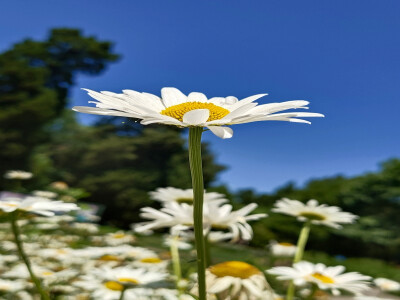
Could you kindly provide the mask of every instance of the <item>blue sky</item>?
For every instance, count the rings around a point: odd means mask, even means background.
[[[233,189],[249,187],[262,191],[269,191],[291,180],[301,184],[309,179],[337,174],[354,175],[377,169],[377,163],[400,154],[399,124],[400,62],[400,1],[396,0],[319,0],[199,1],[152,0],[140,1],[107,0],[87,1],[27,1],[3,1],[0,22],[0,51],[27,37],[43,39],[51,27],[79,27],[87,34],[116,42],[115,51],[123,55],[122,61],[111,66],[103,75],[96,77],[80,77],[71,96],[71,105],[86,105],[89,97],[77,87],[85,87],[97,90],[119,91],[126,88],[159,94],[161,87],[174,86],[186,93],[198,90],[210,97],[234,95],[240,98],[259,93],[270,93],[258,103],[305,99],[311,102],[310,111],[325,113],[326,119],[314,119],[312,125],[277,122],[265,122],[234,126],[234,137],[229,140],[221,140],[206,132],[204,139],[210,142],[219,162],[231,167],[220,176],[220,181],[228,184]],[[93,120],[90,116],[80,115],[80,120],[87,123]]]

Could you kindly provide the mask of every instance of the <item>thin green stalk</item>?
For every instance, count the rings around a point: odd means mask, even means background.
[[[318,288],[316,284],[313,284],[312,289],[309,296],[307,296],[306,300],[313,300],[315,295],[318,290]]]
[[[206,259],[206,267],[208,267],[212,264],[211,251],[211,243],[209,241],[209,236],[208,233],[205,237],[205,243]]]
[[[206,282],[205,280],[206,258],[203,229],[203,207],[204,189],[202,165],[201,152],[201,138],[203,130],[203,127],[191,127],[189,130],[189,158],[194,198],[194,222],[195,240],[197,255],[198,290],[199,296],[199,300],[206,300]]]
[[[173,271],[175,276],[176,282],[176,287],[178,291],[178,292],[180,296],[182,292],[182,288],[180,286],[180,282],[182,278],[182,275],[180,261],[179,251],[177,243],[177,236],[173,236],[171,242],[170,246],[171,258],[172,256]]]
[[[120,295],[119,300],[123,300],[126,289],[125,286],[121,291]]]
[[[311,224],[309,221],[305,223],[300,233],[300,235],[297,244],[297,248],[296,253],[294,258],[293,263],[296,263],[300,261],[303,257],[304,252],[305,248],[309,235]]]
[[[50,298],[46,291],[43,289],[39,280],[35,275],[31,267],[31,265],[27,255],[25,253],[23,249],[23,245],[21,240],[20,237],[20,233],[19,228],[17,222],[18,218],[17,214],[19,213],[16,211],[12,213],[11,214],[11,225],[18,251],[19,254],[26,266],[30,275],[31,279],[35,285],[37,290],[41,296],[41,300],[50,300]]]
[[[304,252],[305,248],[309,235],[311,225],[311,221],[307,221],[303,226],[301,230],[297,244],[297,247],[293,263],[296,263],[300,261],[303,257]],[[295,287],[293,281],[291,281],[288,288],[287,293],[286,300],[293,300],[295,291]]]

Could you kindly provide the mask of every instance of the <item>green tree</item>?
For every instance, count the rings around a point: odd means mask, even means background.
[[[40,143],[46,140],[46,136],[42,130],[44,125],[49,123],[61,114],[68,100],[68,93],[77,75],[82,74],[96,75],[103,71],[109,63],[118,60],[118,55],[112,53],[112,43],[107,41],[100,41],[93,37],[83,36],[80,30],[60,28],[51,30],[48,38],[43,41],[36,41],[29,39],[15,45],[9,50],[0,55],[0,169],[1,174],[7,169],[26,168],[29,155],[33,148]]]

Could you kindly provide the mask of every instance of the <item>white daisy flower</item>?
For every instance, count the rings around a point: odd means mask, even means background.
[[[128,244],[133,243],[135,240],[135,238],[132,234],[128,234],[122,231],[117,231],[119,232],[111,233],[110,233],[103,237],[105,238],[103,240],[106,244],[114,246]]]
[[[144,269],[163,271],[168,267],[169,261],[163,260],[161,259],[157,256],[151,256],[149,257],[144,257],[132,262],[132,266],[136,268],[146,268]]]
[[[206,272],[207,293],[216,295],[218,299],[230,299],[253,300],[266,300],[273,299],[267,282],[264,275],[260,270],[253,266],[244,262],[236,261],[229,261],[214,265],[208,268]]]
[[[291,200],[287,198],[283,198],[275,203],[275,207],[271,210],[274,212],[290,215],[296,217],[300,221],[304,222],[307,221],[311,221],[312,224],[329,226],[335,228],[341,228],[340,223],[345,224],[352,223],[359,217],[348,212],[343,212],[340,207],[334,206],[329,206],[325,204],[319,204],[317,200],[312,199],[305,204],[297,200]]]
[[[170,246],[173,245],[177,247],[178,249],[183,250],[188,250],[192,248],[193,247],[191,243],[189,243],[187,237],[184,237],[176,235],[168,235],[164,237],[164,239],[163,244],[168,247],[172,247]]]
[[[156,190],[149,193],[150,197],[154,200],[164,203],[174,202],[181,203],[193,204],[193,189],[180,189],[172,187],[167,187],[165,188],[157,188]],[[225,203],[228,201],[223,194],[218,193],[214,192],[204,192],[204,202],[210,202],[215,200],[219,201],[223,199]]]
[[[45,284],[48,284],[61,281],[64,281],[74,277],[78,274],[78,270],[69,269],[58,271],[54,271],[48,268],[37,265],[32,265],[32,269],[35,275],[39,278],[43,280]],[[26,267],[26,265],[22,264],[18,264],[8,271],[2,274],[2,277],[8,278],[12,278],[29,279],[30,275]]]
[[[16,211],[23,213],[37,214],[44,216],[54,216],[56,211],[58,213],[64,212],[63,213],[72,211],[80,209],[76,204],[72,203],[66,203],[62,201],[58,201],[50,200],[46,198],[28,196],[22,199],[13,197],[9,197],[4,199],[0,202],[0,210],[9,213]]]
[[[226,229],[232,232],[234,242],[240,239],[247,240],[251,240],[253,233],[251,226],[248,223],[248,221],[252,221],[267,217],[266,213],[249,215],[249,213],[255,209],[258,205],[254,203],[249,204],[242,208],[236,211],[232,211],[233,207],[229,204],[225,204],[221,206],[214,202],[212,202],[204,207],[204,224],[210,228],[221,229]]]
[[[86,90],[90,96],[96,100],[88,103],[94,103],[96,107],[77,106],[72,109],[84,113],[127,117],[141,119],[143,125],[157,123],[182,127],[206,127],[220,138],[231,138],[233,134],[232,129],[223,125],[229,125],[270,120],[309,123],[309,122],[298,118],[307,117],[323,117],[323,114],[304,112],[294,112],[276,113],[284,110],[301,108],[306,109],[309,102],[302,100],[288,101],[280,103],[271,103],[260,105],[254,102],[267,94],[262,94],[251,96],[240,101],[236,97],[230,96],[225,98],[217,97],[209,99],[202,93],[192,92],[187,96],[175,88],[162,88],[160,97],[147,93],[142,93],[131,90],[125,90],[120,94],[104,91],[99,93],[91,90]]]
[[[6,280],[0,279],[0,292],[13,292],[24,289],[27,285],[26,283],[22,281],[12,280]]]
[[[106,281],[114,281],[124,285],[135,285],[133,286],[141,285],[145,285],[161,281],[167,278],[168,274],[164,272],[152,271],[145,268],[137,268],[133,269],[126,267],[109,268],[105,267],[101,268],[92,270],[91,274],[97,278],[100,278]]]
[[[269,273],[278,276],[277,280],[293,280],[295,285],[303,285],[307,283],[314,283],[322,290],[331,290],[334,295],[340,295],[340,290],[344,290],[354,294],[360,294],[364,291],[369,289],[368,281],[372,278],[355,272],[343,273],[345,269],[343,266],[328,267],[321,263],[315,264],[304,261],[293,264],[293,267],[275,267],[266,271]]]
[[[94,234],[99,232],[99,226],[97,225],[98,224],[77,222],[72,224],[69,226],[73,229],[76,229],[77,231],[81,231],[89,233]]]
[[[393,300],[393,298],[384,298],[379,296],[379,297],[360,295],[361,296],[357,296],[352,299],[355,300]]]
[[[296,245],[290,243],[284,242],[279,243],[276,241],[271,241],[269,247],[272,255],[278,257],[293,257],[295,254],[297,249]]]
[[[4,174],[4,178],[8,179],[12,179],[25,180],[32,178],[33,174],[29,172],[18,170],[9,170]]]
[[[216,243],[228,240],[234,240],[234,236],[232,232],[214,231],[212,231],[207,234],[208,241],[212,243]]]
[[[248,214],[258,206],[255,204],[250,204],[236,211],[232,211],[232,207],[229,203],[219,206],[222,202],[215,201],[204,203],[203,223],[206,233],[213,229],[227,229],[232,233],[234,242],[239,239],[248,240],[252,238],[253,232],[251,226],[246,222],[259,219],[268,216],[265,214],[258,214],[250,215]],[[153,208],[147,207],[141,209],[142,213],[139,215],[143,218],[150,219],[151,221],[133,225],[134,229],[138,232],[168,227],[171,228],[183,225],[189,228],[193,227],[193,206],[183,203],[170,202],[159,210]]]
[[[92,295],[94,299],[99,299],[110,300],[119,299],[123,290],[130,287],[138,287],[150,284],[164,280],[167,277],[167,273],[151,271],[144,269],[130,269],[126,267],[111,268],[103,267],[105,268],[92,269],[89,275],[83,276],[80,280],[73,283],[76,286],[92,291]],[[129,299],[128,296],[125,298]],[[128,294],[129,288],[127,292]]]
[[[32,194],[33,196],[46,198],[51,199],[56,198],[58,195],[59,194],[49,191],[35,190],[37,191],[33,191]]]
[[[376,286],[383,291],[393,292],[394,291],[399,291],[400,289],[400,283],[396,281],[391,280],[386,278],[377,278],[373,280],[373,281]]]

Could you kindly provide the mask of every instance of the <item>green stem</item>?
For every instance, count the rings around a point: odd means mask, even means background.
[[[203,207],[204,189],[202,165],[201,152],[201,139],[203,128],[201,127],[191,127],[189,130],[189,158],[194,198],[194,222],[195,240],[197,255],[198,290],[199,296],[199,300],[206,300],[206,283],[205,279],[206,259],[203,229]]]
[[[296,263],[300,261],[303,257],[304,252],[305,248],[309,235],[311,225],[311,221],[307,221],[303,226],[301,230],[297,244],[297,248],[293,262],[294,263]],[[292,300],[294,296],[295,288],[293,281],[291,281],[288,288],[286,300]]]
[[[209,238],[208,233],[205,237],[205,244],[206,260],[206,266],[208,267],[212,264],[211,251],[211,243],[209,242]]]
[[[300,233],[300,235],[297,244],[297,248],[296,253],[294,258],[293,263],[296,263],[300,261],[303,257],[304,252],[305,248],[309,235],[311,224],[309,221],[305,223]]]
[[[123,300],[126,289],[125,286],[121,291],[120,295],[119,300]]]
[[[46,291],[43,289],[39,280],[35,275],[31,267],[30,261],[29,260],[23,249],[23,245],[21,240],[20,237],[20,231],[17,222],[18,218],[17,214],[19,213],[16,211],[12,213],[11,214],[11,225],[18,251],[19,254],[26,266],[30,275],[31,279],[35,285],[37,290],[41,296],[42,300],[50,300],[50,298]]]
[[[308,300],[313,300],[314,298],[314,296],[318,290],[318,288],[316,284],[313,284],[312,289],[309,296],[305,299]]]
[[[181,268],[180,261],[179,250],[177,244],[177,237],[173,236],[171,241],[170,248],[172,260],[173,267],[173,271],[175,276],[176,282],[176,287],[178,291],[178,293],[180,296],[182,292],[182,288],[180,286],[180,282],[182,278]]]

